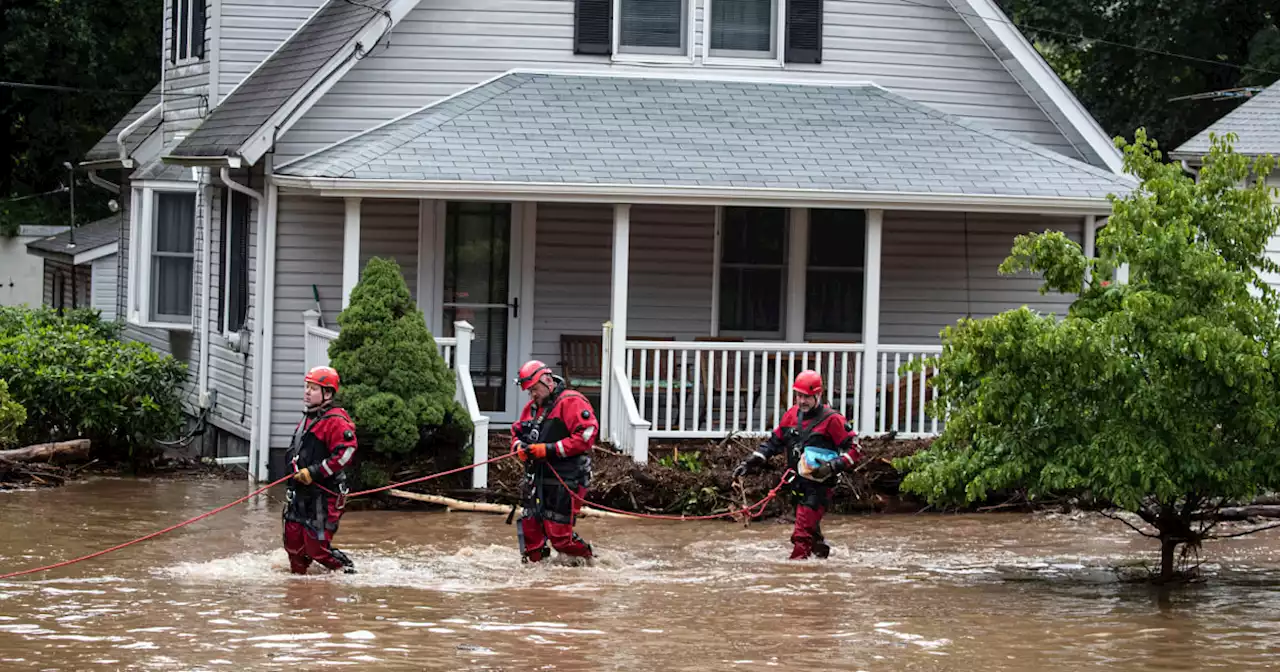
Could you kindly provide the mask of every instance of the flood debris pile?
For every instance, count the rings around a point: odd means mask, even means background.
[[[738,509],[762,500],[777,483],[786,469],[780,456],[773,458],[767,471],[746,477],[737,485],[731,471],[759,445],[759,439],[733,437],[726,440],[687,441],[651,444],[649,464],[639,465],[629,457],[599,446],[592,452],[592,476],[587,501],[631,512],[700,515]],[[895,440],[873,439],[864,442],[864,462],[851,473],[843,474],[834,495],[835,512],[887,512],[918,511],[922,506],[914,499],[902,497],[897,490],[902,476],[891,466],[891,459],[914,453],[928,446],[931,440]],[[519,502],[523,464],[513,459],[490,464],[488,500],[506,503]],[[763,514],[768,517],[788,514],[793,506],[782,497],[769,503]],[[510,451],[507,438],[496,433],[490,442],[489,455],[499,455]],[[445,492],[446,484],[420,488],[424,492]]]
[[[0,490],[31,487],[45,487],[61,485],[75,476],[89,459],[90,443],[87,439],[54,443],[37,444],[9,450],[0,450]]]

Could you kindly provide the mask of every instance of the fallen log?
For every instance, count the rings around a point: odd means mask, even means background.
[[[508,514],[512,507],[507,505],[487,503],[469,502],[439,495],[424,494],[394,489],[390,489],[387,494],[402,498],[446,506],[450,510],[504,514]],[[633,518],[633,516],[610,512],[584,506],[578,514],[583,517],[589,516],[611,518]]]
[[[1239,521],[1254,518],[1280,518],[1280,505],[1248,505],[1250,506],[1228,507],[1221,509],[1217,512],[1216,519],[1220,520],[1235,521]]]
[[[90,439],[79,439],[70,441],[36,444],[9,450],[0,450],[0,460],[23,463],[34,462],[48,462],[59,461],[68,462],[89,459]]]

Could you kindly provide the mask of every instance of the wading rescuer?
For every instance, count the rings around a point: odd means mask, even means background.
[[[334,406],[334,398],[339,388],[339,376],[335,369],[319,365],[306,373],[304,395],[305,413],[294,434],[287,457],[294,471],[293,478],[287,482],[286,504],[283,511],[284,527],[284,544],[293,574],[305,574],[312,560],[331,570],[343,569],[347,573],[355,573],[354,564],[345,554],[331,546],[345,503],[347,492],[345,468],[350,465],[357,448],[354,423],[344,409]]]
[[[831,489],[835,486],[838,473],[851,468],[861,459],[860,450],[851,426],[844,417],[822,401],[823,383],[818,373],[812,370],[800,372],[793,383],[796,405],[790,408],[767,440],[734,470],[734,477],[740,477],[764,465],[771,456],[786,451],[788,466],[799,475],[788,486],[797,504],[790,559],[825,558],[830,554],[820,528],[820,522],[831,502]]]
[[[549,556],[548,542],[559,553],[589,564],[593,555],[592,547],[574,532],[573,526],[582,505],[560,484],[561,479],[580,497],[585,497],[590,476],[590,453],[598,428],[598,421],[588,400],[581,393],[565,389],[565,382],[541,361],[531,360],[520,367],[517,382],[531,399],[524,407],[518,422],[512,425],[512,449],[525,465],[525,476],[522,486],[522,514],[516,525],[523,562],[537,562]]]

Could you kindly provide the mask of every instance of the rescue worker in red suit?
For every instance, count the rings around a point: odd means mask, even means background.
[[[347,491],[345,468],[349,466],[357,448],[354,423],[345,410],[333,405],[340,383],[337,371],[327,366],[317,366],[305,375],[306,388],[304,394],[305,414],[295,430],[287,457],[294,472],[293,478],[287,482],[286,504],[283,511],[285,547],[293,574],[305,574],[313,561],[331,570],[343,569],[345,573],[355,573],[354,564],[347,555],[331,546],[344,507]]]
[[[598,430],[598,421],[588,400],[578,392],[565,389],[565,382],[540,360],[530,360],[520,368],[517,381],[521,388],[529,393],[530,401],[524,406],[519,421],[512,425],[512,449],[525,465],[522,499],[523,511],[516,528],[524,562],[538,562],[550,556],[546,541],[559,553],[589,565],[593,555],[592,547],[572,530],[582,504],[561,484],[561,480],[580,497],[585,497],[590,477],[590,451]]]
[[[850,469],[861,459],[861,453],[851,426],[844,417],[822,401],[823,383],[818,373],[807,369],[797,376],[793,385],[796,405],[790,408],[767,440],[734,470],[734,477],[740,477],[764,465],[770,457],[785,451],[788,466],[800,476],[789,483],[789,489],[797,504],[790,559],[827,558],[830,550],[821,532],[820,521],[831,504],[831,490],[836,484],[840,472]],[[836,452],[837,456],[815,468],[803,459],[806,446]]]

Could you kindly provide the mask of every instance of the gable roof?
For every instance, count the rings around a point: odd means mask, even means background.
[[[133,106],[82,158],[82,162],[87,163],[118,160],[119,156],[117,137],[123,130],[161,102],[161,84],[158,83]],[[161,124],[162,118],[158,115],[146,122],[126,138],[126,149],[131,155]]]
[[[771,83],[629,75],[583,75],[514,71],[276,169],[277,175],[324,180],[331,189],[345,181],[369,184],[404,182],[546,185],[560,188],[597,187],[703,188],[1024,198],[1037,197],[1097,200],[1132,189],[1131,180],[921,104],[871,84],[833,85]]]
[[[1171,152],[1169,157],[1177,159],[1198,160],[1208,153],[1211,147],[1210,132],[1220,136],[1230,132],[1237,134],[1238,138],[1233,146],[1237,153],[1253,156],[1270,154],[1280,156],[1280,82],[1277,82],[1248,100]]]
[[[363,0],[356,2],[329,0],[230,93],[172,153],[173,157],[202,157],[236,155],[244,144],[293,97],[301,92],[311,79],[345,50],[345,59],[353,59],[356,53],[343,48],[367,26],[376,21],[388,21],[385,8],[392,0]]]
[[[122,217],[119,213],[109,217],[75,228],[74,233],[75,244],[71,246],[72,231],[65,231],[56,235],[42,238],[28,242],[27,247],[29,253],[70,263],[79,264],[114,252],[120,238]]]

